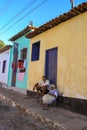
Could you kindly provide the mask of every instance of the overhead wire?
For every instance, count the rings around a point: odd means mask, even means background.
[[[8,0],[10,1],[6,0],[8,1],[3,5],[5,6],[0,9],[0,15],[1,15],[7,11],[9,7],[13,4],[14,0]]]
[[[26,14],[21,18],[18,20],[13,24],[6,29],[1,33],[0,34],[1,35],[2,35],[11,28],[23,19],[27,16],[38,8],[46,2],[48,0],[45,0],[39,4]]]
[[[24,8],[12,18],[4,25],[0,28],[0,32],[1,31],[6,27],[14,20],[19,16],[26,10],[36,2],[38,0],[33,0],[31,3],[29,0],[29,2],[25,8]]]

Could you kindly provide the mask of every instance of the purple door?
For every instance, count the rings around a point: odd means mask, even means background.
[[[45,74],[47,78],[48,79],[49,79],[51,84],[53,84],[57,85],[57,50],[59,49],[55,48],[54,49],[48,50],[46,52],[46,56],[45,69]]]
[[[12,79],[11,84],[14,88],[16,85],[16,78],[17,66],[18,54],[18,44],[16,43],[14,43],[13,55],[13,59],[14,67],[13,68],[15,69],[12,69]]]

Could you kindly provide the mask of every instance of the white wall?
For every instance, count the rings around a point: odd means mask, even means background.
[[[8,76],[8,71],[9,65],[10,53],[10,49],[5,51],[1,53],[0,54],[0,82],[7,84]],[[2,73],[3,65],[3,61],[5,61],[6,59],[6,64],[5,71],[6,72]]]

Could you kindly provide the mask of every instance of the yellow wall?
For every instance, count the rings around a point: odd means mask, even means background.
[[[73,18],[43,33],[42,33],[31,39],[31,49],[32,47],[32,43],[34,43],[38,41],[42,41],[40,43],[40,60],[32,62],[29,63],[29,74],[28,89],[31,90],[36,82],[40,81],[43,74],[44,74],[45,62],[45,51],[52,48],[57,47],[58,47],[58,57],[57,76],[57,81],[58,89],[61,91],[63,91],[65,96],[72,97],[87,99],[87,11],[86,13],[80,14],[80,15]]]

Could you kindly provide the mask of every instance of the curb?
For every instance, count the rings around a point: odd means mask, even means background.
[[[9,103],[10,103],[10,105],[14,106],[12,107],[17,107],[18,108],[22,111],[33,117],[35,119],[42,122],[43,124],[49,128],[51,129],[49,130],[71,130],[67,128],[65,128],[61,125],[63,124],[60,124],[56,123],[51,120],[47,118],[45,118],[30,108],[26,108],[25,106],[20,104],[21,103],[16,103],[18,102],[14,101],[11,99],[7,97],[0,93],[0,98],[4,100]]]

